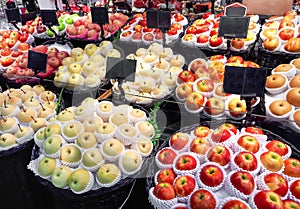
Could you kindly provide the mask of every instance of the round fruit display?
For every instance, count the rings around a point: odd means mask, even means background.
[[[185,31],[185,36],[183,36],[187,38],[182,38],[182,43],[189,46],[196,46],[201,48],[222,49],[226,49],[226,41],[222,37],[218,37],[218,32],[220,21],[220,15],[216,16],[210,13],[208,13],[203,15],[202,19],[197,19],[193,22],[191,26],[187,27]],[[231,40],[230,45],[231,50],[235,51],[239,51],[246,50],[250,45],[254,43],[256,39],[256,35],[259,31],[260,26],[255,21],[253,17],[250,21],[248,30],[247,39],[235,38]],[[194,38],[189,38],[188,36],[194,36]]]
[[[7,150],[29,141],[33,139],[34,134],[41,128],[45,127],[48,123],[49,118],[56,114],[56,96],[53,92],[45,90],[43,86],[37,85],[32,87],[28,85],[24,85],[19,89],[11,88],[0,94],[0,113],[1,117],[0,122],[0,150]]]
[[[190,62],[187,69],[178,74],[177,85],[175,92],[176,97],[179,101],[184,102],[185,108],[188,112],[195,113],[201,112],[210,117],[221,117],[226,113],[227,116],[234,119],[244,117],[246,112],[246,104],[244,100],[237,99],[237,95],[231,95],[223,92],[223,85],[225,66],[228,65],[246,67],[252,67],[256,68],[260,66],[252,61],[245,61],[241,56],[234,56],[227,58],[223,55],[215,55],[210,57],[208,61],[198,58]],[[254,106],[260,101],[257,100],[251,104]]]
[[[35,143],[39,148],[39,152],[29,164],[30,169],[37,175],[50,181],[57,188],[69,189],[76,194],[80,194],[102,187],[112,187],[122,179],[135,174],[141,170],[143,162],[147,156],[151,154],[153,148],[152,139],[155,135],[155,129],[147,120],[146,113],[140,109],[136,109],[128,105],[115,106],[113,103],[106,101],[99,102],[92,98],[86,98],[80,106],[67,108],[49,119],[50,123],[35,134]]]
[[[136,73],[134,82],[123,82],[122,86],[125,92],[125,98],[129,101],[133,103],[144,104],[149,104],[156,100],[164,98],[172,93],[176,86],[176,82],[177,76],[182,70],[185,60],[183,56],[178,54],[177,55],[173,54],[173,50],[167,47],[163,47],[162,44],[156,43],[152,43],[147,49],[143,48],[138,49],[135,54],[131,54],[126,57],[128,59],[133,59],[137,61],[136,66]],[[113,88],[114,93],[120,94],[117,81],[115,82]]]
[[[205,123],[184,127],[172,135],[161,147],[156,156],[156,162],[159,168],[152,179],[148,180],[147,185],[153,186],[148,189],[150,203],[156,208],[172,208],[179,203],[187,204],[187,208],[207,208],[216,209],[220,208],[224,209],[237,208],[249,209],[256,208],[272,208],[272,205],[277,206],[273,208],[282,208],[285,201],[291,202],[285,204],[296,204],[290,200],[290,192],[293,192],[292,201],[299,202],[299,193],[297,190],[300,184],[298,172],[300,167],[299,159],[291,158],[291,152],[289,146],[283,142],[285,140],[270,132],[259,127],[247,127],[240,130],[234,125],[229,123],[222,124],[214,130],[209,128],[209,123]],[[259,151],[262,147],[266,147],[270,151]],[[236,146],[241,146],[240,150],[236,150]],[[246,148],[251,148],[251,150],[246,151]],[[167,143],[171,147],[165,147]],[[229,160],[225,164],[224,160]],[[192,170],[197,167],[196,171]]]

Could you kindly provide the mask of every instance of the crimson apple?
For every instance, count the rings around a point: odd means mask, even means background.
[[[175,165],[176,169],[181,170],[192,170],[196,168],[197,166],[197,161],[193,156],[186,154],[182,154],[184,155],[179,156],[176,162],[175,161]]]
[[[253,153],[246,151],[242,151],[235,156],[234,161],[237,166],[242,169],[248,171],[253,171],[257,169],[258,163],[257,159]]]
[[[61,51],[57,53],[56,56],[58,59],[62,60],[66,57],[69,57],[70,56],[68,52],[64,51]]]
[[[260,144],[258,140],[253,136],[251,135],[243,135],[237,140],[237,144],[242,147],[248,151],[253,153],[257,153],[260,149]]]
[[[5,57],[1,59],[1,64],[3,67],[7,67],[13,63],[14,61],[14,59],[10,57]]]
[[[155,195],[158,199],[165,200],[170,200],[175,198],[176,197],[174,189],[172,185],[168,183],[164,182],[165,183],[160,183],[155,186],[153,191],[154,197]]]
[[[224,142],[230,138],[231,136],[231,132],[229,130],[225,129],[219,127],[219,128],[216,129],[212,132],[211,139],[213,142],[218,143]]]
[[[285,160],[284,161],[284,169],[283,173],[289,176],[294,177],[300,177],[300,160],[293,158],[289,158]]]
[[[173,149],[177,150],[181,150],[182,149],[188,144],[189,140],[189,136],[187,134],[180,132],[178,132],[174,134],[170,137],[170,145]]]
[[[300,198],[300,179],[296,179],[298,180],[293,181],[289,188],[292,195],[298,199],[299,202]]]
[[[207,186],[214,187],[215,187],[221,184],[223,181],[225,177],[223,174],[222,170],[220,168],[213,164],[207,163],[207,164],[203,166],[199,173],[199,177],[202,183]]]
[[[201,137],[197,137],[193,139],[190,145],[190,149],[189,149],[190,151],[200,155],[204,155],[210,147],[210,144],[207,139]]]
[[[160,163],[165,164],[172,164],[174,160],[177,155],[175,151],[171,148],[166,148],[162,149],[162,150],[158,152],[157,156]]]
[[[259,191],[254,197],[254,202],[257,208],[258,209],[282,209],[283,207],[283,203],[280,196],[276,193],[268,190],[261,190],[263,191]]]
[[[167,34],[170,36],[173,36],[177,34],[177,30],[174,28],[170,28],[172,29],[168,30]]]
[[[285,156],[288,152],[289,151],[287,145],[284,143],[278,140],[271,140],[273,141],[269,141],[266,145],[266,148],[271,151],[275,152],[282,156]]]
[[[300,204],[295,201],[290,199],[285,199],[287,200],[283,200],[283,209],[300,209]]]
[[[153,41],[154,37],[155,36],[151,33],[145,33],[144,36],[144,40],[147,41],[151,41],[149,42]]]
[[[78,27],[79,26],[83,25],[84,23],[84,21],[80,19],[76,20],[75,20],[73,24],[73,25]]]
[[[200,79],[197,83],[197,89],[202,92],[212,92],[214,88],[214,84],[212,80],[208,78],[202,78],[204,79]]]
[[[203,106],[205,99],[204,101],[204,96],[199,92],[193,92],[189,94],[186,99],[186,106],[188,109],[193,111],[198,110]]]
[[[2,49],[1,52],[1,56],[3,56],[3,57],[11,55],[12,51],[13,52],[10,48],[6,47]]]
[[[178,83],[189,82],[194,82],[194,76],[192,72],[187,70],[184,70],[178,74]]]
[[[212,115],[219,115],[223,113],[224,113],[225,108],[225,104],[223,100],[219,98],[214,97],[210,97],[212,98],[209,98],[206,102],[204,109],[207,114]]]
[[[245,46],[245,42],[244,39],[240,38],[235,38],[231,40],[231,46],[236,49],[240,50],[241,49]]]
[[[245,202],[239,199],[232,199],[230,200],[229,200],[224,204],[222,208],[219,209],[250,209]]]
[[[186,30],[186,34],[192,34],[196,35],[197,33],[197,28],[194,26],[189,26]]]
[[[185,197],[191,194],[195,188],[196,184],[196,182],[194,178],[192,176],[188,175],[184,175],[176,178],[174,184],[174,188],[175,192],[178,197]]]
[[[286,179],[281,175],[277,173],[270,173],[263,177],[265,178],[263,179],[268,188],[272,191],[278,194],[282,197],[283,197],[287,194],[288,190],[288,183]]]
[[[140,26],[145,27],[147,26],[147,21],[144,19],[140,20],[139,19],[138,25],[142,25]]]
[[[207,157],[209,161],[217,163],[222,166],[223,166],[227,165],[230,161],[231,157],[231,154],[228,148],[222,145],[216,145],[212,147],[211,147],[207,153]]]
[[[216,47],[220,46],[223,42],[224,41],[222,37],[218,37],[218,35],[216,34],[210,37],[212,38],[209,39],[209,43],[211,47]]]
[[[230,177],[230,181],[234,188],[235,188],[241,192],[246,195],[249,195],[254,191],[255,187],[255,182],[253,177],[249,172],[245,171],[237,171],[233,173],[232,174]]]
[[[22,55],[24,53],[20,51],[14,51],[11,55],[11,57],[16,58]]]
[[[200,26],[197,28],[197,34],[199,34],[204,33],[209,31],[209,26],[205,24]]]
[[[207,137],[210,133],[210,129],[209,127],[200,125],[201,126],[196,127],[193,132],[196,137]]]
[[[205,43],[208,43],[209,39],[210,38],[206,35],[199,35],[197,39],[197,43],[203,43],[201,44]]]
[[[262,129],[257,127],[249,126],[245,128],[245,132],[253,134],[259,134],[263,135],[264,133]]]
[[[180,13],[176,13],[174,16],[175,21],[178,22],[183,21],[185,17],[181,14]]]
[[[60,66],[61,62],[57,57],[50,57],[48,60],[48,64],[55,69],[56,69]]]
[[[29,37],[29,35],[30,34],[24,33],[20,35],[19,40],[22,44],[23,43],[27,41]]]
[[[211,192],[205,189],[200,189],[193,192],[189,199],[189,205],[191,209],[216,209],[216,207],[217,203],[215,198]]]
[[[240,56],[232,56],[228,58],[227,63],[236,63],[243,64],[244,63],[244,59]]]
[[[281,39],[285,41],[289,40],[289,39],[294,37],[295,32],[294,29],[283,29],[278,33],[280,34],[278,34]]]
[[[165,168],[167,169],[160,170],[158,174],[157,175],[157,182],[160,183],[166,182],[171,184],[172,186],[173,184],[173,183],[176,177],[176,175],[173,169],[169,168]]]
[[[268,170],[273,172],[277,172],[281,170],[284,165],[282,157],[278,154],[272,151],[268,151],[263,153],[260,155],[260,160],[263,166]]]

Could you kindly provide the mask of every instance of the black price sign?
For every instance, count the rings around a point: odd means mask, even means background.
[[[28,68],[30,68],[34,70],[36,74],[37,73],[41,72],[45,73],[46,71],[48,55],[46,54],[41,53],[30,50],[29,49],[28,58]]]
[[[249,68],[230,66],[226,66],[225,68],[224,81],[223,88],[225,93],[236,94],[243,96],[263,97],[264,93],[265,86],[267,74],[267,70],[258,68]]]
[[[244,1],[242,0],[226,0],[226,4],[227,4],[236,3],[234,2],[242,3]]]
[[[108,12],[108,8],[104,7],[91,7],[91,12],[92,22],[100,25],[103,24],[108,24],[109,22]]]
[[[57,25],[59,25],[58,20],[56,14],[56,10],[41,10],[41,14],[42,22],[43,24],[49,27]]]
[[[236,6],[240,4],[235,4],[233,5],[229,5],[231,6],[226,7],[225,12],[225,16],[234,17],[242,17],[246,16],[247,9],[245,8],[247,7],[241,6]]]
[[[5,9],[8,22],[11,23],[16,23],[21,22],[21,18],[19,9],[18,8],[14,8],[12,9]]]
[[[218,36],[222,37],[231,38],[247,38],[249,24],[250,18],[248,17],[229,17],[224,16],[220,17],[220,23],[219,27]]]
[[[115,58],[109,57],[107,58],[106,73],[106,78],[109,79],[119,79],[123,80],[130,81],[134,82],[135,80],[136,64],[136,60],[132,60],[120,58]]]
[[[147,12],[146,10],[147,27],[150,28],[157,28],[163,30],[169,30],[171,27],[171,15],[170,11],[164,11],[152,10],[148,10]]]
[[[25,25],[27,21],[34,20],[37,16],[36,17],[36,12],[31,12],[29,13],[21,14],[22,25]]]

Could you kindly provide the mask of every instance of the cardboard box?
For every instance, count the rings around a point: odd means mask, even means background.
[[[292,9],[293,0],[243,0],[243,4],[248,7],[248,14],[252,14],[269,15],[282,15],[287,11]]]

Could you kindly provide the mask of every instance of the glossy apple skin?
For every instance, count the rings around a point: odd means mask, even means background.
[[[165,200],[169,200],[174,199],[176,195],[175,196],[175,192],[174,189],[172,185],[168,183],[161,183],[157,184],[154,188],[153,193],[158,199]]]
[[[157,180],[159,184],[160,183],[166,182],[171,184],[172,186],[174,181],[176,177],[176,175],[172,168],[168,168],[160,171],[159,172],[157,176]]]
[[[241,201],[237,199],[235,200],[231,200],[224,204],[222,208],[220,209],[250,209],[246,204]]]
[[[210,144],[205,138],[197,137],[193,139],[190,145],[190,151],[200,155],[204,155],[209,148],[210,148]]]
[[[269,142],[268,142],[266,146],[267,149],[271,151],[275,152],[282,156],[284,156],[288,153],[288,149],[285,143],[282,142],[278,140],[273,140]]]
[[[255,184],[253,176],[248,172],[244,171],[238,171],[234,173],[233,173],[230,178],[230,181],[234,187],[244,194],[246,195],[250,195],[254,190],[255,188]]]
[[[242,64],[244,63],[244,59],[240,56],[231,56],[233,57],[228,58],[227,63],[235,63],[236,62]]]
[[[210,46],[215,47],[216,47],[220,46],[223,42],[223,38],[222,37],[218,37],[218,35],[216,34],[212,36],[209,40],[209,42]]]
[[[282,197],[283,197],[287,194],[288,190],[288,183],[286,179],[279,174],[277,173],[269,173],[264,177],[264,181],[266,185],[267,185],[270,190],[278,194]]]
[[[300,160],[293,158],[289,158],[285,160],[284,161],[284,165],[285,167],[283,173],[289,176],[296,177],[300,177]]]
[[[285,199],[287,200],[283,200],[283,209],[300,209],[300,204],[296,202],[295,201],[290,199]]]
[[[166,149],[161,150],[158,154],[158,159],[161,163],[166,164],[172,164],[174,160],[177,155],[173,149],[166,148]]]
[[[299,201],[300,199],[300,179],[299,179],[295,181],[290,185],[290,190],[291,194],[297,198]]]
[[[176,162],[175,167],[179,170],[192,170],[196,168],[197,164],[197,162],[193,156],[189,155],[183,155],[179,157]]]
[[[257,127],[249,126],[247,128],[246,126],[245,132],[253,134],[262,134],[263,135],[264,134],[263,130]]]
[[[258,152],[260,148],[260,144],[258,140],[253,136],[249,135],[244,135],[240,137],[237,141],[238,144],[242,147],[248,151],[253,153],[257,153]]]
[[[200,172],[199,176],[200,176],[201,181],[206,185],[212,187],[218,186],[222,182],[224,177],[221,169],[214,165],[205,165]]]
[[[190,197],[190,205],[191,209],[215,209],[216,207],[216,200],[212,194],[207,190],[203,189],[199,189],[199,190],[194,191]]]
[[[238,167],[239,167],[244,170],[250,171],[254,171],[257,167],[258,166],[258,162],[257,159],[253,153],[245,151],[243,151],[236,155],[236,158],[235,156],[234,161]]]
[[[219,165],[223,166],[227,165],[230,161],[231,156],[230,152],[227,147],[226,147],[222,145],[216,145],[212,147],[211,147],[208,152],[207,155],[208,160],[212,162],[218,163]]]
[[[258,209],[282,209],[283,207],[283,203],[279,195],[274,192],[267,190],[262,190],[257,193],[254,198],[254,202]],[[271,200],[272,198],[273,200],[273,201]]]
[[[210,128],[206,126],[199,126],[195,128],[194,131],[194,135],[198,137],[206,137],[208,136],[210,132]]]
[[[195,79],[193,73],[191,71],[185,70],[181,72],[178,74],[178,79],[179,83],[186,82],[194,82]]]
[[[217,143],[225,142],[227,140],[231,137],[231,133],[228,131],[230,130],[219,128],[215,130],[214,130],[211,136],[212,141],[213,141]]]
[[[235,134],[237,134],[237,127],[234,125],[230,123],[225,123],[221,125],[220,124],[220,128],[221,128],[229,130]]]
[[[275,172],[280,171],[284,164],[283,161],[282,156],[276,153],[271,151],[269,151],[262,153],[260,156],[260,160],[264,167],[270,171]]]
[[[179,177],[175,180],[174,185],[175,192],[178,197],[185,197],[192,193],[195,187],[196,183],[195,179],[192,177],[188,175],[184,175]]]
[[[176,150],[180,150],[184,148],[187,144],[189,140],[189,138],[185,133],[181,133],[180,132],[173,134],[170,139],[170,143],[171,147],[175,149]]]

